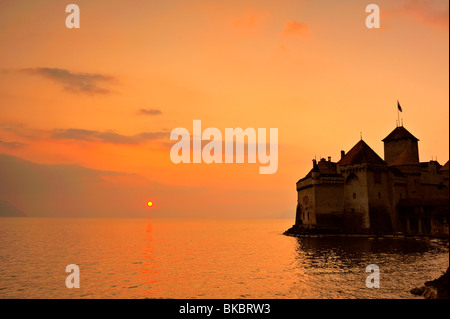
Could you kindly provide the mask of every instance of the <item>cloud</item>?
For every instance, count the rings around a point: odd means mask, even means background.
[[[12,122],[0,122],[0,130],[10,131],[15,132],[15,131],[23,129],[26,126],[22,123]]]
[[[35,140],[40,138],[44,138],[48,137],[48,132],[47,130],[31,128],[26,125],[22,123],[14,122],[0,122],[0,131],[4,131],[10,133],[11,133],[18,137],[31,140]]]
[[[29,68],[21,69],[20,71],[28,74],[41,76],[49,79],[63,86],[64,90],[74,93],[82,93],[91,95],[100,94],[109,94],[111,91],[101,86],[102,83],[109,83],[114,82],[114,78],[107,75],[91,73],[74,73],[65,69],[55,68],[39,67],[37,68]]]
[[[6,131],[20,137],[31,141],[52,139],[57,140],[71,140],[93,142],[101,142],[113,144],[130,145],[136,145],[145,143],[151,141],[157,141],[163,144],[164,140],[168,140],[171,132],[164,130],[153,132],[143,132],[132,135],[125,135],[117,133],[113,131],[104,131],[81,129],[77,128],[41,130],[28,127],[22,123],[4,122],[0,122],[0,131]],[[0,146],[6,147],[11,149],[26,146],[27,144],[16,142],[5,142],[0,140]]]
[[[162,114],[162,111],[158,109],[140,109],[138,112],[138,114],[144,115],[148,115],[153,116]]]
[[[449,0],[405,0],[397,7],[389,12],[387,13],[399,14],[407,16],[417,20],[421,23],[427,25],[448,29],[449,23]]]
[[[99,131],[71,128],[69,129],[56,129],[52,131],[51,138],[56,139],[65,139],[86,141],[95,142],[102,142],[114,144],[123,144],[134,145],[144,143],[150,141],[158,140],[169,137],[169,132],[144,132],[134,135],[129,136],[107,131],[105,132]]]
[[[244,14],[239,17],[232,20],[232,26],[234,30],[238,32],[242,32],[245,34],[252,34],[260,30],[266,20],[270,15],[266,12],[260,12],[258,13],[248,13]]]
[[[309,26],[303,23],[294,20],[292,21],[286,21],[285,24],[284,28],[281,34],[283,36],[294,36],[307,37],[309,34]]]
[[[0,147],[6,148],[9,149],[15,149],[23,147],[28,145],[20,142],[8,142],[0,140]]]
[[[251,28],[255,27],[257,19],[255,15],[251,13],[242,16],[233,20],[233,25],[237,28]]]

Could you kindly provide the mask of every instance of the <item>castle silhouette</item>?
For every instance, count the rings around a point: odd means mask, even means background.
[[[313,167],[306,176],[297,182],[298,199],[295,224],[286,234],[316,233],[321,234],[331,233],[360,234],[391,234],[402,233],[406,235],[425,235],[448,238],[449,196],[449,162],[442,166],[435,160],[419,162],[418,139],[401,125],[396,127],[383,141],[384,145],[384,160],[361,139],[348,153],[341,151],[341,159],[337,162],[332,162],[330,157],[319,161],[313,160]]]

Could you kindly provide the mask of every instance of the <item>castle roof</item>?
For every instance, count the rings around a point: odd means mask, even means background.
[[[319,171],[322,174],[328,175],[329,174],[337,174],[337,167],[335,162],[328,161],[324,159],[321,159],[317,164]]]
[[[403,178],[407,176],[402,172],[402,171],[395,167],[389,167],[389,171],[396,177],[401,177]]]
[[[447,161],[440,169],[439,171],[449,171],[449,161]]]
[[[417,153],[412,149],[410,148],[406,148],[400,155],[396,157],[394,161],[389,165],[391,166],[404,165],[419,164],[417,157]]]
[[[350,165],[368,163],[372,164],[387,165],[385,161],[380,158],[362,139],[338,162],[341,165]]]
[[[321,176],[332,176],[341,175],[337,173],[337,163],[325,160],[326,159],[321,159],[321,160],[313,165],[313,167],[305,177],[299,180],[299,182],[307,179],[312,177],[312,173],[315,172],[319,172]]]
[[[412,139],[416,141],[420,141],[407,130],[402,126],[398,126],[385,138],[381,141],[386,142],[387,142],[395,140],[406,139]]]

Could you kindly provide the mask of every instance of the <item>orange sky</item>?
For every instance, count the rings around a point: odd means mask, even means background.
[[[436,156],[443,165],[449,158],[449,82],[448,1],[431,0],[377,1],[381,11],[381,29],[366,29],[365,3],[358,1],[189,1],[114,1],[74,1],[81,9],[81,29],[65,28],[65,4],[56,0],[28,1],[0,1],[0,152],[41,164],[75,164],[94,169],[131,173],[142,177],[104,181],[135,191],[110,199],[110,204],[126,208],[140,216],[225,217],[294,217],[296,201],[295,182],[309,171],[312,158],[330,156],[337,161],[341,149],[348,151],[359,139],[361,130],[366,142],[383,158],[382,140],[395,128],[397,98],[402,103],[404,126],[420,139],[419,149],[422,162]],[[193,119],[201,119],[203,127],[230,128],[279,128],[279,166],[275,175],[258,175],[259,164],[201,164],[175,165],[170,160],[170,131],[178,126],[191,130]],[[0,192],[0,199],[8,200],[27,212],[34,209],[25,193],[21,197]],[[99,199],[85,197],[79,200],[100,207]],[[151,209],[145,205],[147,199],[156,203]],[[97,186],[85,184],[86,192]],[[79,202],[73,194],[74,205]],[[52,202],[50,197],[41,200]]]

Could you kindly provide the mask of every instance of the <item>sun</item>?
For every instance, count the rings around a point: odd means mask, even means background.
[[[153,204],[150,200],[147,204],[150,208]]]

